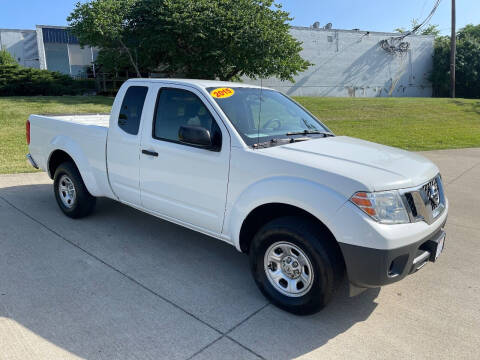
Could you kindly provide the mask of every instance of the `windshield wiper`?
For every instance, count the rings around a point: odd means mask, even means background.
[[[317,134],[324,135],[324,137],[333,136],[335,135],[333,134],[328,132],[324,132],[317,130],[302,130],[304,131],[293,132],[289,132],[285,135],[287,136],[298,135],[306,135]]]
[[[273,138],[267,141],[259,143],[253,144],[253,148],[265,148],[274,146],[287,143],[292,143],[310,140],[310,137],[305,137],[305,135],[317,135],[323,135],[323,137],[336,136],[333,134],[328,132],[324,132],[317,130],[304,130],[297,132],[289,132],[284,136],[304,135],[304,137],[291,137],[283,139],[284,138]]]
[[[311,138],[307,137],[303,137],[299,138],[280,138],[282,139],[277,138],[273,138],[268,141],[263,142],[261,143],[253,144],[253,148],[266,148],[278,145],[290,143],[294,143],[298,142],[311,140]],[[304,133],[300,133],[301,136]]]
[[[292,142],[290,138],[286,139],[283,139],[273,138],[268,141],[263,142],[255,144],[253,144],[253,148],[264,148],[271,147],[276,145],[288,143]]]

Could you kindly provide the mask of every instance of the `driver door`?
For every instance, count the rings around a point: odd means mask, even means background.
[[[140,162],[140,180],[141,198],[143,207],[164,217],[199,228],[212,233],[221,233],[226,202],[230,155],[230,138],[226,127],[201,92],[190,87],[169,85],[158,89],[155,112],[153,118],[144,128],[141,145]],[[212,133],[218,130],[221,137],[221,149],[217,151],[205,149],[182,143],[178,137],[179,129],[183,125],[204,127]]]

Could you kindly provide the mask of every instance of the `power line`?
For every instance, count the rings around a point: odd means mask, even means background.
[[[404,41],[406,37],[416,33],[424,26],[429,23],[429,22],[437,10],[442,0],[436,0],[434,5],[428,16],[420,23],[415,26],[409,31],[404,33],[399,36],[393,37],[386,39],[380,41],[380,46],[387,52],[391,54],[402,54],[406,53],[409,49],[411,43]]]
[[[408,36],[414,34],[424,26],[429,23],[429,22],[437,10],[441,2],[441,0],[436,0],[436,1],[433,8],[429,14],[421,23],[416,25],[413,29],[400,36],[402,40]]]
[[[428,0],[424,0],[423,3],[420,14],[419,18],[422,18],[423,17],[427,2],[428,2]]]

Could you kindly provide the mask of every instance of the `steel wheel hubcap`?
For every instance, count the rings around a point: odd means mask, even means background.
[[[303,251],[297,246],[288,242],[276,242],[267,249],[264,259],[264,269],[268,279],[277,291],[289,297],[299,297],[307,293],[312,286],[314,277],[313,268],[309,259]]]
[[[58,190],[59,195],[62,202],[67,208],[71,208],[74,205],[76,197],[76,191],[73,183],[71,179],[66,175],[62,175],[62,176],[59,181]]]

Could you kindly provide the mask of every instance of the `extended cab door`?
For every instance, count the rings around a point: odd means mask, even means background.
[[[155,112],[149,123],[145,123],[141,146],[142,151],[140,159],[140,186],[143,207],[160,215],[215,233],[221,232],[225,208],[228,181],[230,150],[230,140],[229,133],[219,117],[201,92],[187,86],[179,86],[158,87]],[[216,149],[205,149],[182,143],[179,138],[179,130],[182,125],[204,127],[219,141],[220,147]]]
[[[149,111],[151,116],[153,110],[148,111],[149,103],[154,102],[152,98],[150,102],[146,101],[149,89],[146,85],[143,86],[133,83],[127,87],[122,87],[118,94],[114,105],[112,111],[107,143],[107,165],[110,184],[115,195],[122,201],[133,205],[140,206],[141,202],[139,183],[140,138],[141,136],[140,125],[147,120]]]

